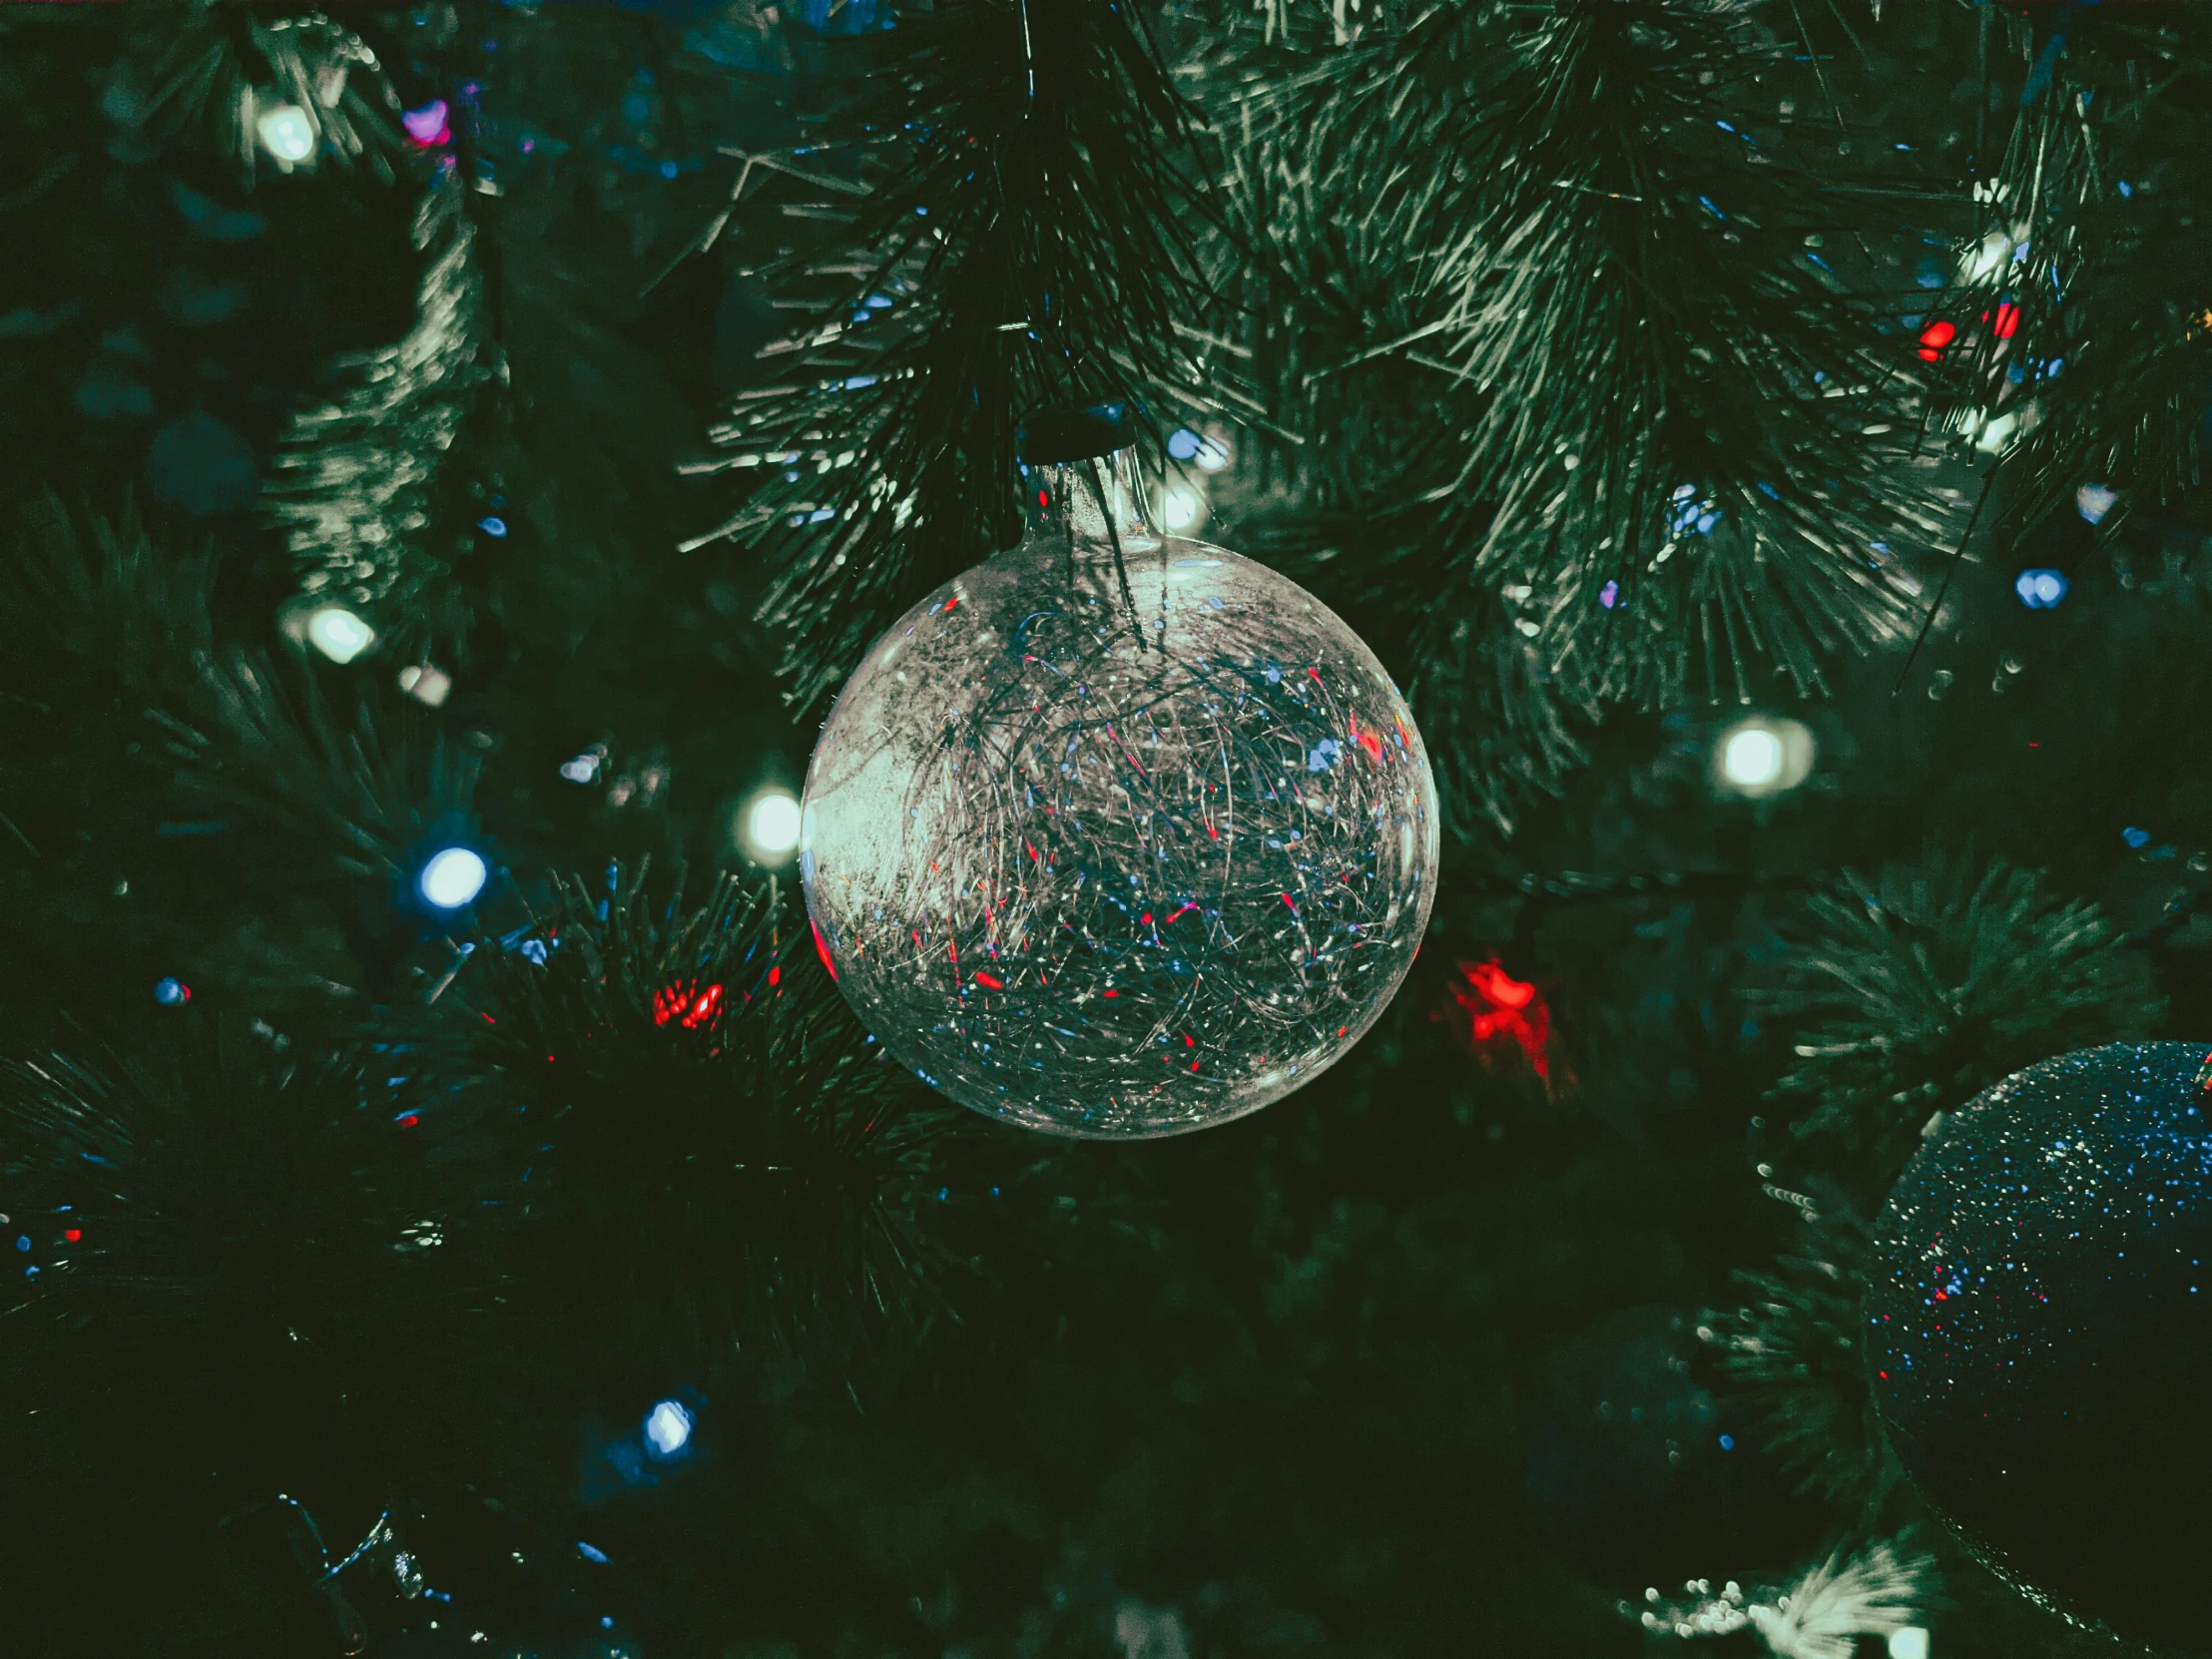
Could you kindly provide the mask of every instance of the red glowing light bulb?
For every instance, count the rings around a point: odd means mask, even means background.
[[[1924,360],[1933,362],[1938,360],[1943,350],[1956,336],[1956,326],[1948,320],[1938,319],[1929,323],[1919,334],[1920,346],[1919,355]]]

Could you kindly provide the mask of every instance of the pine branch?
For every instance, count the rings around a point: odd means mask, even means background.
[[[249,184],[273,163],[288,174],[294,165],[311,168],[325,156],[345,168],[361,163],[380,181],[389,183],[402,142],[394,119],[400,106],[376,57],[360,38],[319,15],[265,20],[247,0],[156,0],[138,7],[131,46],[103,103],[121,130],[116,147],[131,160],[149,159],[183,143],[206,142]],[[257,123],[273,108],[287,105],[298,114],[310,149],[298,163],[265,154]]]
[[[1784,985],[1767,998],[1776,1016],[1808,1020],[1777,1094],[1807,1099],[1812,1108],[1796,1127],[1801,1137],[1849,1160],[1856,1185],[1878,1195],[1888,1187],[1932,1113],[1956,1109],[1983,1089],[2037,1059],[2088,1045],[2146,1036],[2165,1012],[2145,958],[2127,947],[2094,904],[2052,896],[2037,873],[1965,856],[1885,871],[1878,883],[1853,875],[1809,905],[1814,930],[1790,956]]]
[[[1546,596],[1545,652],[1602,697],[1660,705],[1688,692],[1746,700],[1750,658],[1769,657],[1802,694],[1822,687],[1821,655],[1898,637],[1906,614],[1903,592],[1878,568],[1871,547],[1934,535],[1906,484],[1911,379],[1877,350],[1872,312],[1837,293],[1802,254],[1820,192],[1787,159],[1759,148],[1743,125],[1751,72],[1788,61],[1732,14],[1669,0],[1574,0],[1512,40],[1509,77],[1455,132],[1475,178],[1497,183],[1434,272],[1449,323],[1439,350],[1487,399],[1450,487],[1472,554],[1450,562],[1460,580],[1503,571]],[[1488,523],[1469,536],[1477,502]]]
[[[1940,1590],[1934,1557],[1914,1545],[1910,1532],[1894,1537],[1877,1537],[1847,1552],[1841,1548],[1782,1586],[1743,1585],[1729,1580],[1716,1593],[1710,1579],[1685,1583],[1683,1600],[1663,1598],[1655,1587],[1647,1590],[1639,1621],[1650,1633],[1688,1639],[1727,1637],[1750,1627],[1775,1659],[1850,1659],[1867,1638],[1885,1639],[1927,1617]]]
[[[0,1382],[12,1406],[0,1428],[9,1467],[45,1524],[11,1531],[10,1635],[36,1651],[62,1632],[114,1651],[139,1651],[236,1618],[206,1566],[220,1519],[285,1492],[303,1494],[331,1516],[368,1517],[410,1440],[432,1333],[463,1317],[473,1295],[453,1270],[467,1243],[456,1233],[434,1128],[401,1128],[400,1098],[357,1057],[200,1024],[146,1028],[142,1023],[125,1051],[0,1062],[0,1203],[9,1215],[12,1270],[0,1320]],[[134,1560],[132,1595],[114,1597],[112,1571],[75,1544],[89,1528]]]
[[[0,570],[0,657],[5,657],[6,691],[49,712],[122,696],[144,703],[171,697],[197,680],[197,661],[211,646],[216,563],[208,548],[181,553],[158,548],[133,503],[127,499],[116,516],[72,515],[52,493],[32,499],[21,515]]]
[[[1015,537],[1013,439],[1019,420],[1038,404],[1111,398],[1172,377],[1186,261],[1175,226],[1181,202],[1169,155],[1183,109],[1134,14],[1108,0],[955,0],[876,36],[843,44],[858,89],[810,131],[804,157],[747,157],[738,187],[764,177],[798,235],[768,274],[783,303],[804,306],[810,318],[793,337],[763,353],[779,382],[741,392],[733,418],[713,434],[731,466],[755,471],[741,508],[709,535],[781,550],[782,571],[761,614],[789,637],[783,665],[795,703],[808,707],[832,690],[895,610]]]
[[[1983,222],[1960,253],[1961,275],[1933,317],[1952,333],[1940,346],[1940,422],[2001,452],[2006,489],[1994,531],[2008,541],[2072,506],[2083,486],[2102,486],[2118,498],[2096,515],[2109,532],[2138,515],[2155,531],[2163,519],[2199,520],[2208,506],[2204,385],[2212,376],[2212,311],[2195,274],[2212,254],[2212,229],[2198,209],[2191,159],[2212,137],[2212,20],[2191,7],[2146,18],[2094,16],[2033,34],[2021,23],[2010,31],[2020,51],[2018,111],[1996,175],[1979,189]]]
[[[479,768],[472,753],[448,744],[417,710],[378,718],[366,703],[356,705],[349,721],[333,710],[308,673],[279,673],[265,661],[239,655],[205,668],[192,723],[170,720],[171,753],[187,767],[186,786],[204,806],[241,817],[272,839],[265,844],[303,878],[334,875],[353,881],[398,882],[433,830],[463,834],[473,826],[470,808]]]
[[[958,1254],[947,1244],[946,1219],[986,1198],[963,1183],[953,1202],[945,1156],[962,1139],[963,1115],[920,1088],[858,1028],[815,957],[808,932],[773,892],[748,891],[726,875],[697,903],[676,890],[658,895],[611,865],[605,883],[562,882],[555,905],[514,936],[478,944],[440,1002],[454,1021],[421,1039],[465,1076],[485,1077],[501,1107],[489,1120],[516,1175],[528,1170],[518,1276],[560,1331],[652,1355],[705,1384],[737,1363],[740,1350],[811,1358],[841,1383],[868,1365],[898,1358],[937,1316]]]
[[[1798,1490],[1869,1508],[1900,1474],[1880,1427],[1861,1347],[1863,1294],[1872,1241],[1865,1222],[1832,1204],[1798,1210],[1806,1233],[1801,1245],[1765,1272],[1739,1270],[1733,1279],[1750,1299],[1728,1314],[1711,1314],[1698,1335],[1717,1354],[1729,1382],[1747,1392],[1761,1412],[1763,1449],[1799,1478]]]
[[[447,166],[433,173],[415,221],[414,243],[429,256],[419,284],[415,325],[400,342],[341,364],[355,382],[338,400],[293,417],[266,492],[267,516],[284,532],[306,589],[366,608],[390,626],[451,635],[463,625],[450,563],[437,538],[452,528],[440,510],[439,485],[448,454],[488,380],[505,381],[505,363],[490,336],[477,230],[468,217],[459,171]]]

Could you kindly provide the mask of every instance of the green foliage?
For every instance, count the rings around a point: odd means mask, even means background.
[[[12,1269],[0,1308],[0,1385],[10,1403],[0,1434],[21,1507],[41,1524],[10,1529],[13,1569],[40,1592],[12,1599],[9,1637],[33,1652],[67,1639],[127,1651],[148,1600],[171,1609],[182,1650],[239,1616],[202,1547],[179,1549],[179,1537],[204,1538],[207,1519],[289,1492],[364,1523],[403,1446],[409,1363],[470,1301],[452,1270],[467,1247],[441,1200],[437,1129],[409,1136],[392,1123],[398,1095],[370,1077],[358,1052],[232,1028],[167,1026],[133,1033],[128,1048],[0,1061],[0,1204],[11,1217]],[[132,1594],[115,1596],[112,1572],[77,1545],[93,1531],[134,1560]]]
[[[1900,1475],[1879,1423],[1861,1347],[1861,1307],[1872,1238],[1865,1223],[1845,1210],[1803,1210],[1803,1235],[1798,1246],[1766,1271],[1740,1270],[1733,1278],[1747,1300],[1731,1312],[1711,1315],[1699,1335],[1719,1355],[1723,1374],[1755,1402],[1761,1413],[1763,1448],[1798,1479],[1799,1489],[1848,1504],[1872,1504]]]
[[[1770,655],[1801,691],[1821,685],[1817,654],[1892,637],[1905,615],[1903,596],[1869,560],[1869,544],[1933,527],[1909,512],[1907,379],[1875,349],[1869,308],[1836,295],[1803,257],[1806,237],[1826,227],[1799,154],[1762,154],[1754,137],[1717,126],[1749,103],[1749,76],[1787,53],[1726,12],[1664,0],[1629,4],[1564,4],[1514,37],[1492,97],[1474,97],[1439,135],[1488,186],[1471,221],[1435,269],[1445,324],[1435,348],[1486,399],[1451,482],[1467,507],[1479,499],[1489,522],[1466,571],[1536,582],[1551,598],[1545,649],[1602,697],[1663,704],[1685,694],[1748,696],[1747,657]]]
[[[491,1088],[499,1106],[489,1121],[518,1177],[534,1306],[560,1323],[705,1368],[703,1382],[729,1369],[742,1348],[824,1362],[842,1379],[870,1356],[897,1359],[941,1311],[947,1275],[960,1266],[955,1219],[981,1196],[964,1180],[958,1205],[936,1201],[963,1117],[890,1063],[852,1018],[811,951],[808,928],[775,897],[724,876],[696,903],[609,870],[604,905],[581,879],[567,882],[525,935],[479,942],[443,997],[454,1024],[432,1041],[465,1084]]]
[[[2052,28],[1994,14],[1983,32],[1984,71],[2017,108],[1997,166],[1976,192],[1977,223],[1961,254],[1961,274],[1937,311],[1958,329],[1939,370],[1936,418],[1952,429],[1975,434],[1994,419],[2018,428],[2001,461],[2007,487],[1997,530],[2008,538],[2070,508],[2081,485],[2103,485],[2120,496],[2102,523],[2108,534],[2136,515],[2150,528],[2175,515],[2200,516],[2212,497],[2205,488],[2205,387],[2212,378],[2212,324],[2199,272],[2212,252],[2212,230],[2192,197],[2193,160],[2212,135],[2212,20],[2196,7],[2135,14],[2117,8]]]
[[[1779,1094],[1811,1103],[1797,1132],[1831,1164],[1840,1155],[1875,1194],[1886,1189],[1932,1113],[1952,1109],[2034,1060],[2083,1046],[2142,1037],[2154,1029],[2165,1011],[2146,959],[2119,937],[2094,904],[2054,896],[2037,874],[1994,859],[1931,856],[1921,866],[1890,868],[1874,883],[1853,874],[1810,903],[1813,930],[1788,960],[1786,986],[1771,998],[1775,1013],[1802,1024],[1794,1061],[1779,1082]]]
[[[207,143],[248,183],[276,167],[258,141],[257,120],[271,106],[288,104],[304,116],[316,148],[305,167],[327,159],[347,168],[359,163],[388,183],[401,140],[394,120],[399,104],[373,52],[355,35],[321,16],[264,18],[245,0],[153,0],[139,6],[132,46],[107,94],[103,108],[119,126],[118,146],[133,159],[150,158],[183,144]]]
[[[339,399],[293,416],[266,499],[269,516],[285,534],[307,590],[359,606],[389,630],[451,638],[465,623],[446,548],[455,528],[438,492],[447,457],[485,382],[506,377],[498,349],[489,337],[486,293],[475,227],[466,213],[464,187],[455,171],[433,174],[417,214],[413,241],[428,257],[419,281],[415,326],[400,341],[340,366],[352,383]]]
[[[1018,535],[1014,438],[1021,417],[1040,406],[1110,399],[1174,377],[1175,329],[1188,286],[1171,150],[1183,107],[1137,16],[1109,0],[1023,6],[1016,0],[956,0],[906,18],[896,30],[838,45],[853,58],[827,115],[806,124],[806,156],[747,155],[737,184],[742,204],[780,206],[787,243],[765,275],[783,303],[804,308],[803,327],[762,354],[775,382],[749,386],[714,439],[735,453],[719,465],[756,470],[742,507],[709,536],[782,548],[783,572],[761,613],[782,635],[794,701],[810,707],[832,691],[893,613]]]
[[[384,882],[403,880],[406,863],[432,828],[458,833],[469,828],[478,759],[415,708],[381,715],[365,702],[334,710],[307,663],[281,664],[243,653],[207,666],[193,704],[193,722],[171,721],[170,753],[183,765],[186,789],[199,804],[237,815],[271,840],[271,848],[293,875]]]
[[[1749,700],[1767,663],[1801,696],[1826,687],[1823,660],[1900,638],[1911,609],[1881,550],[1927,546],[1938,530],[1914,467],[1917,386],[1878,332],[1881,303],[1844,283],[1809,246],[1855,237],[1867,209],[1827,148],[1773,122],[1776,86],[1818,95],[1798,42],[1763,11],[1658,0],[1576,2],[1547,7],[1380,8],[1352,39],[1313,7],[1224,13],[1193,65],[1195,93],[1211,117],[1222,233],[1206,245],[1209,286],[1225,299],[1200,354],[1225,409],[1258,408],[1250,437],[1275,471],[1256,521],[1356,521],[1356,559],[1306,571],[1377,633],[1399,632],[1424,733],[1470,828],[1477,815],[1509,830],[1530,787],[1549,788],[1582,755],[1571,722],[1618,701],[1663,708],[1691,699]],[[1306,537],[1309,558],[1346,546],[1324,531]]]

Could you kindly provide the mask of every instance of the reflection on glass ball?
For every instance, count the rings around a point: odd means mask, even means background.
[[[1382,1012],[1411,962],[1429,911],[1438,854],[1434,782],[1404,702],[1367,645],[1321,603],[1279,574],[1216,546],[1150,534],[1117,484],[1126,588],[1105,537],[1045,530],[939,589],[879,639],[842,692],[817,747],[806,788],[801,866],[811,911],[842,988],[876,1036],[926,1080],[969,1107],[1036,1129],[1084,1137],[1133,1138],[1177,1133],[1240,1117],[1302,1086],[1344,1053]]]

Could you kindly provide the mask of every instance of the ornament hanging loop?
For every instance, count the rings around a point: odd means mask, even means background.
[[[1133,406],[1124,400],[1083,406],[1048,409],[1031,416],[1017,432],[1017,451],[1024,465],[1058,468],[1062,488],[1078,477],[1087,486],[1111,551],[1121,600],[1140,653],[1145,649],[1145,636],[1129,576],[1121,522],[1125,515],[1141,528],[1144,518],[1135,498],[1140,487],[1131,466],[1125,474],[1118,463],[1112,488],[1099,462],[1134,449]],[[1075,534],[1070,524],[1070,567],[1072,576]],[[1074,503],[1062,500],[1058,507],[1068,508]],[[1155,650],[1165,649],[1161,642],[1154,641]]]

